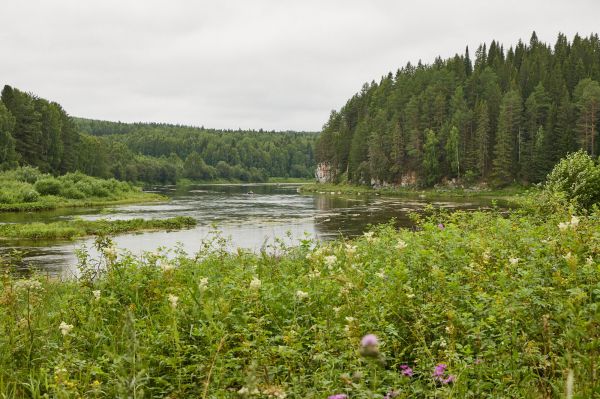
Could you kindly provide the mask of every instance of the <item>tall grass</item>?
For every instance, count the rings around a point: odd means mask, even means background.
[[[356,240],[317,244],[305,239],[298,248],[280,244],[260,254],[225,251],[225,241],[216,234],[193,258],[176,249],[135,257],[114,248],[108,240],[97,242],[104,256],[98,263],[81,253],[82,277],[77,281],[48,280],[36,275],[20,280],[4,272],[0,292],[0,398],[36,397],[224,398],[228,397],[321,398],[336,394],[357,398],[534,398],[563,397],[590,398],[600,393],[598,370],[600,342],[600,231],[597,214],[575,217],[564,210],[542,218],[523,213],[460,213],[433,216],[421,222],[417,231],[396,230],[389,225],[380,226]]]

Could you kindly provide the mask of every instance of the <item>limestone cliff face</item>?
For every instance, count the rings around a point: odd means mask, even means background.
[[[318,164],[315,173],[316,180],[320,183],[330,183],[334,181],[335,176],[335,172],[331,166],[328,162],[323,162]]]

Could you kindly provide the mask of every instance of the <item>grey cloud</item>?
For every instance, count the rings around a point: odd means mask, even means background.
[[[436,55],[450,56],[469,45],[473,52],[480,42],[496,39],[508,46],[520,39],[528,40],[532,30],[536,30],[541,40],[553,42],[560,30],[571,37],[576,31],[586,35],[596,30],[600,4],[595,1],[524,0],[490,1],[463,0],[459,1],[429,0],[416,2],[385,0],[360,1],[326,0],[228,0],[216,2],[184,0],[21,0],[0,3],[0,82],[13,85],[61,103],[71,115],[112,120],[172,122],[223,128],[246,128],[318,130],[326,120],[331,109],[338,108],[367,81],[375,80],[409,62],[431,62]]]

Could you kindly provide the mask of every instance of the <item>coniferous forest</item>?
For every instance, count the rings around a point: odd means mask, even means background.
[[[217,130],[164,124],[107,122],[70,117],[60,105],[5,85],[0,102],[0,170],[11,169],[19,165],[28,165],[56,175],[77,171],[93,176],[138,182],[161,183],[174,183],[181,178],[210,181],[216,179],[226,179],[244,181],[265,181],[270,177],[309,177],[313,175],[315,164],[313,150],[316,133]]]
[[[468,47],[464,53],[445,60],[438,57],[431,65],[409,63],[404,67],[381,78],[380,82],[367,83],[340,110],[332,112],[316,145],[316,155],[327,180],[379,185],[392,184],[430,186],[453,179],[468,183],[488,182],[499,186],[514,183],[534,183],[542,181],[558,160],[570,152],[583,149],[595,158],[600,152],[597,136],[600,118],[600,43],[597,33],[584,38],[577,34],[571,41],[561,33],[553,46],[540,42],[534,31],[528,43],[520,41],[507,49],[496,41],[480,45],[472,56]]]

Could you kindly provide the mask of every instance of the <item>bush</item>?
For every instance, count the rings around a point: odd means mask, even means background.
[[[546,188],[549,192],[562,196],[567,200],[573,203],[578,207],[588,209],[600,200],[600,168],[586,152],[582,151],[569,154],[558,163],[547,177]]]
[[[61,182],[54,178],[44,178],[35,182],[34,186],[37,192],[43,195],[59,195],[61,188]]]
[[[25,203],[34,202],[38,200],[39,196],[38,192],[34,189],[32,185],[28,183],[12,181],[2,182],[2,189],[0,192],[0,203],[8,204],[19,203]]]

